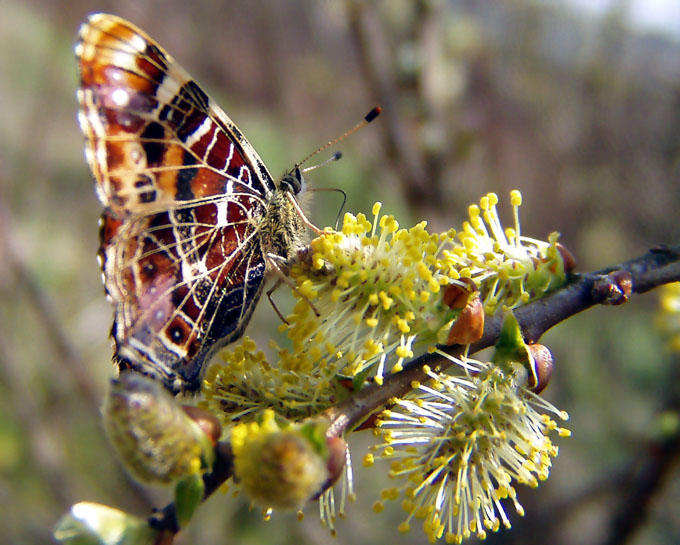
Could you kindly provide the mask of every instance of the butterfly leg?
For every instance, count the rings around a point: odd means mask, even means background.
[[[283,282],[281,278],[277,278],[276,282],[266,293],[268,299],[275,312],[282,322],[287,325],[291,325],[290,324],[280,311],[278,307],[272,297],[272,294],[280,287]]]
[[[299,291],[292,280],[286,275],[284,268],[280,263],[281,259],[280,256],[273,254],[269,254],[267,257],[268,268],[276,275],[277,279],[276,283],[267,292],[267,296],[275,311],[281,320],[289,326],[289,323],[283,316],[278,309],[271,296],[274,291],[282,284],[286,284],[302,299],[308,304],[316,316],[320,318],[320,314],[310,299]]]

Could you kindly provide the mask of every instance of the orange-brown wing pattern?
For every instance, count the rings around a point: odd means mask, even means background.
[[[259,194],[266,195],[275,189],[271,176],[256,152],[235,125],[165,51],[143,32],[121,18],[105,14],[95,14],[81,27],[76,53],[81,81],[78,96],[80,104],[79,120],[86,137],[86,157],[97,181],[97,192],[102,203],[120,217],[162,210],[177,202],[226,193],[226,180],[239,181]]]
[[[272,193],[277,189],[261,159],[236,126],[165,51],[133,24],[112,15],[93,14],[81,28],[76,53],[80,76],[79,121],[86,138],[86,158],[95,177],[98,197],[106,209],[102,217],[100,258],[107,292],[115,308],[114,326],[115,360],[121,368],[131,368],[159,378],[174,392],[198,388],[205,360],[218,348],[240,336],[262,291],[266,266],[258,224],[266,213]]]

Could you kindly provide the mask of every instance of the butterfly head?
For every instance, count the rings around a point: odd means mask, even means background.
[[[283,177],[280,183],[280,189],[287,191],[296,197],[305,191],[307,187],[307,183],[302,174],[302,170],[297,166]]]

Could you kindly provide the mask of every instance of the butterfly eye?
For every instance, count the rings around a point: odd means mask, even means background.
[[[297,167],[292,171],[283,177],[280,184],[281,189],[285,189],[295,195],[298,195],[302,190],[305,183],[302,173],[299,167]]]

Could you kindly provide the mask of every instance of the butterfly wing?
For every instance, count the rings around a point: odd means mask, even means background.
[[[109,296],[116,305],[116,316],[113,329],[118,363],[125,368],[131,368],[160,378],[173,392],[198,388],[203,366],[214,350],[239,337],[246,325],[264,284],[265,264],[258,242],[252,214],[257,207],[248,202],[248,193],[235,193],[220,201],[187,205],[156,214],[136,217],[122,222],[105,211],[102,227],[102,246],[104,275]]]
[[[230,119],[207,96],[180,66],[148,36],[127,21],[111,15],[95,14],[81,28],[76,53],[81,79],[79,120],[86,137],[86,157],[96,179],[97,193],[106,210],[102,218],[100,255],[107,292],[115,307],[114,327],[115,358],[122,368],[131,368],[159,377],[173,391],[198,388],[203,364],[214,350],[241,335],[264,285],[265,262],[256,227],[276,186],[261,159]]]
[[[86,138],[86,157],[97,181],[97,192],[102,204],[119,217],[165,210],[178,202],[226,193],[226,180],[235,180],[248,186],[256,193],[265,195],[275,189],[271,175],[254,149],[229,118],[164,50],[142,31],[123,19],[107,14],[93,14],[81,28],[76,53],[80,76],[79,103],[79,121]]]

